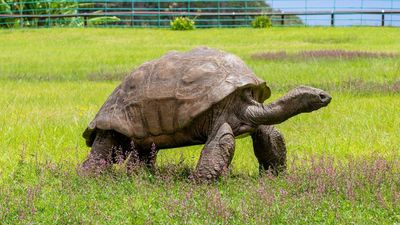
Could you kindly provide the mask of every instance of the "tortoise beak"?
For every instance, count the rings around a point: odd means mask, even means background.
[[[325,92],[321,92],[319,95],[320,100],[323,106],[326,106],[331,102],[332,98],[330,95]]]

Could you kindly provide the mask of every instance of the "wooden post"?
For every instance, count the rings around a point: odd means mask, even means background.
[[[381,22],[381,26],[384,27],[385,25],[385,14],[383,13],[385,13],[383,9],[382,11]]]
[[[332,27],[335,26],[335,20],[334,22],[335,16],[335,15],[333,11],[331,13],[331,25]]]
[[[285,22],[285,16],[282,11],[281,18],[281,26],[284,26]]]

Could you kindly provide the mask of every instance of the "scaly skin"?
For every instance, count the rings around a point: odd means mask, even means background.
[[[255,155],[259,163],[259,169],[260,173],[270,170],[274,175],[278,175],[278,173],[284,171],[286,168],[286,150],[285,141],[281,133],[273,126],[264,125],[260,125],[251,135],[253,142],[253,146]]]

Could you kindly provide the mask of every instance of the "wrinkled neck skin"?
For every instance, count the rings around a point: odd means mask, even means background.
[[[298,97],[291,93],[287,94],[276,101],[268,105],[265,105],[260,103],[248,106],[245,110],[244,114],[245,118],[244,119],[250,122],[252,126],[265,125],[270,125],[277,124],[281,123],[290,118],[305,111],[302,110],[304,103],[299,100]]]

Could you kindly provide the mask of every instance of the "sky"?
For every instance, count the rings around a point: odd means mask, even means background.
[[[391,9],[400,10],[400,0],[267,0],[266,2],[271,5],[274,9],[278,9],[286,11],[302,11],[335,10],[358,10],[362,9],[367,10],[386,10]],[[356,15],[335,15],[335,24],[341,26],[371,25],[380,26],[381,24],[381,15]],[[325,16],[301,16],[301,20],[308,25],[330,25],[330,15]],[[386,15],[385,24],[393,26],[400,26],[400,15]]]

